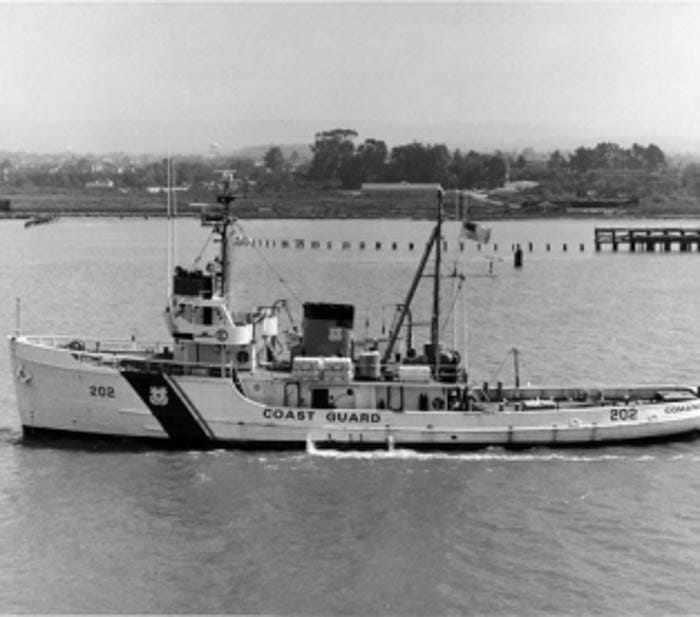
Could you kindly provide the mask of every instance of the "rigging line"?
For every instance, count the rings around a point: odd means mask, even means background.
[[[394,309],[398,303],[394,302],[387,302],[374,304],[366,303],[368,304],[362,303],[361,308],[365,310],[375,311],[379,311],[385,308],[388,309]]]
[[[505,355],[503,359],[500,364],[496,370],[491,376],[490,380],[494,379],[500,372],[504,365],[508,359],[509,355],[513,352],[510,349]]]
[[[214,233],[213,229],[208,236],[201,250],[195,259],[194,258],[193,265],[194,265],[198,264],[201,259],[211,240],[214,234]]]
[[[457,270],[457,260],[455,260],[453,270],[443,278],[452,278],[452,303],[445,317],[439,334],[442,336],[448,325],[450,319],[453,313],[463,287],[466,276]],[[455,280],[459,280],[455,289]]]
[[[492,373],[490,378],[489,381],[492,381],[499,374],[505,363],[508,358],[505,356],[496,370]]]
[[[440,333],[442,335],[446,329],[449,321],[453,313],[461,292],[464,282],[463,274],[460,278],[460,281],[454,294],[453,299],[448,312],[443,321],[442,327]]]
[[[301,304],[303,303],[299,296],[292,290],[285,280],[265,257],[259,247],[253,245],[253,248],[259,256],[275,275],[282,285],[295,300]],[[237,220],[235,225],[243,234],[247,236],[244,228]]]

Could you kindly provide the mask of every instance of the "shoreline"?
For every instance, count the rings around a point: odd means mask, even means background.
[[[234,203],[237,214],[241,219],[376,219],[399,220],[435,220],[435,202],[426,195],[412,195],[400,200],[391,198],[336,194],[305,193],[296,195],[255,195],[241,198]],[[79,191],[62,193],[22,193],[2,195],[0,200],[8,203],[7,208],[0,208],[0,220],[29,219],[36,216],[122,218],[167,218],[167,213],[164,195],[118,194],[98,194]],[[566,202],[555,207],[541,203],[507,207],[472,207],[471,212],[473,220],[489,221],[510,220],[593,219],[700,219],[700,204],[671,199],[671,203],[648,202],[629,206],[593,208],[567,207]],[[192,203],[212,203],[211,194],[192,194],[178,200],[176,217],[181,218],[199,217],[199,209],[188,205]],[[459,207],[454,203],[447,202],[443,205],[446,221],[458,218]]]

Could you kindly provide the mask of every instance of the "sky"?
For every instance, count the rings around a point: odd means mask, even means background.
[[[613,141],[622,145],[657,143],[664,151],[700,151],[700,3],[480,2],[439,3],[363,2],[338,3],[204,2],[29,3],[0,1],[0,150],[43,152],[146,152],[205,153],[215,146],[224,152],[250,145],[312,143],[316,132],[340,127],[357,130],[359,142],[369,138],[383,139],[390,146],[419,142],[482,150],[535,148],[553,150]]]

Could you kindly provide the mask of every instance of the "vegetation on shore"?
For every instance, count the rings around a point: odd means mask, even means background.
[[[477,191],[486,199],[477,209],[485,217],[546,216],[572,212],[565,206],[593,204],[618,208],[624,203],[624,214],[644,216],[700,216],[700,164],[668,156],[656,145],[623,147],[606,141],[591,148],[580,147],[569,153],[557,151],[543,155],[527,150],[517,153],[496,152],[486,154],[415,142],[389,149],[384,141],[370,138],[356,145],[357,132],[350,129],[337,129],[317,133],[308,153],[270,145],[259,158],[243,155],[176,156],[176,183],[181,214],[188,211],[187,202],[210,201],[220,169],[234,169],[245,197],[240,204],[242,216],[263,217],[430,217],[430,204],[425,205],[425,196],[368,194],[360,189],[367,183],[438,183],[448,190]],[[71,214],[152,215],[165,214],[165,196],[159,190],[167,185],[166,168],[163,159],[120,155],[106,157],[65,155],[30,158],[10,153],[0,158],[0,209],[10,201],[3,214],[9,216],[40,212]]]

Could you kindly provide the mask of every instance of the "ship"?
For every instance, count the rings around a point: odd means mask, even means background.
[[[287,300],[280,299],[242,311],[232,309],[233,254],[245,243],[237,229],[235,178],[229,175],[221,181],[214,203],[198,204],[201,223],[218,243],[217,255],[203,268],[169,265],[168,297],[163,316],[171,339],[164,345],[143,344],[131,338],[119,341],[45,334],[25,334],[18,328],[8,336],[12,372],[23,440],[61,436],[135,441],[189,449],[230,448],[435,449],[444,450],[494,447],[517,448],[628,444],[696,437],[700,428],[700,397],[697,389],[687,385],[541,387],[470,382],[459,352],[440,342],[440,285],[443,278],[443,190],[436,188],[435,221],[410,285],[384,340],[361,340],[355,331],[355,307],[352,303],[304,302],[301,327],[293,326]],[[414,343],[411,307],[420,281],[427,276],[433,280],[429,339],[418,349]]]

